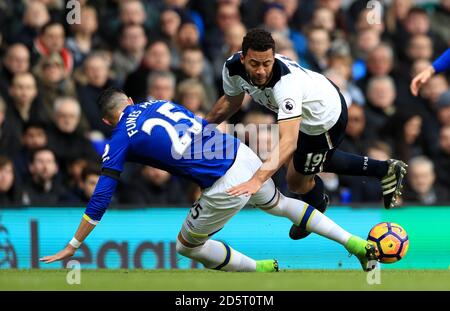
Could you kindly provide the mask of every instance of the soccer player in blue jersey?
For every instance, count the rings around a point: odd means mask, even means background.
[[[415,96],[417,96],[420,88],[435,74],[438,73],[443,72],[450,69],[450,47],[437,59],[433,63],[433,64],[428,67],[414,77],[410,85],[411,93]]]
[[[228,189],[249,179],[263,163],[251,149],[232,136],[222,133],[207,122],[183,107],[167,101],[148,101],[134,105],[131,100],[120,90],[112,88],[105,91],[99,99],[104,122],[114,127],[112,136],[104,151],[102,173],[73,239],[63,250],[54,255],[40,258],[47,263],[71,257],[101,219],[109,204],[125,162],[129,161],[151,166],[166,170],[172,174],[185,177],[199,184],[202,189],[201,197],[192,207],[183,224],[177,238],[176,249],[180,254],[200,262],[207,268],[229,271],[246,271],[269,272],[278,270],[277,260],[254,260],[221,242],[213,240],[210,237],[223,228],[227,221],[248,203],[273,215],[287,218],[296,224],[339,243],[358,258],[365,271],[375,268],[376,248],[365,240],[350,234],[314,208],[304,202],[283,196],[275,187],[272,179],[268,179],[256,193],[250,196],[233,196],[227,193]]]

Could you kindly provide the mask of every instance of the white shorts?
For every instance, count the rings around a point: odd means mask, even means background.
[[[249,180],[260,167],[262,163],[258,156],[248,147],[245,144],[241,143],[238,149],[235,161],[225,174],[210,187],[204,190],[198,201],[194,203],[182,226],[181,233],[184,239],[188,242],[195,245],[202,244],[214,234],[223,228],[226,222],[230,220],[233,216],[247,204],[253,205],[262,209],[271,207],[278,199],[278,191],[273,183],[272,179],[267,180],[258,192],[251,196],[245,196],[233,197],[226,193],[226,190]]]

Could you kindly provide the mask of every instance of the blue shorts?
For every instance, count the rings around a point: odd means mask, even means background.
[[[293,162],[295,170],[302,175],[312,175],[321,172],[328,159],[330,159],[335,150],[343,140],[345,136],[345,130],[347,125],[348,117],[347,105],[343,96],[338,89],[342,107],[340,116],[335,125],[326,132],[319,135],[308,135],[302,132],[299,133],[297,144],[297,148],[293,156]]]

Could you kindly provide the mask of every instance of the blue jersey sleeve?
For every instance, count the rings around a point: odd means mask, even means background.
[[[85,211],[84,218],[91,223],[95,224],[100,221],[107,208],[116,189],[120,175],[123,169],[127,154],[129,145],[129,140],[126,134],[121,131],[116,131],[113,135],[109,143],[105,147],[102,157],[103,164],[102,167],[102,173],[96,186],[94,193],[89,202]]]
[[[84,218],[91,223],[95,224],[100,221],[107,208],[116,189],[118,182],[118,180],[109,176],[101,175],[97,184],[94,192],[89,202],[85,211]]]
[[[433,62],[433,66],[435,70],[436,73],[439,73],[450,69],[450,48],[449,48],[437,59]]]

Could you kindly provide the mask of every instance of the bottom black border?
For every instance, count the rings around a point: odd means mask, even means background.
[[[128,291],[124,292],[112,291],[105,292],[97,291],[59,291],[55,292],[43,291],[5,291],[0,293],[0,300],[4,306],[10,303],[16,308],[20,306],[47,307],[58,307],[67,306],[91,310],[95,308],[100,308],[104,309],[105,305],[112,305],[116,307],[125,307],[127,311],[132,307],[139,307],[139,310],[286,310],[312,310],[306,305],[311,304],[314,309],[331,308],[335,309],[340,307],[352,310],[379,310],[383,311],[404,310],[408,307],[428,307],[443,304],[447,305],[450,298],[450,291],[433,292],[403,291],[393,291],[389,292],[377,291],[370,292],[330,291],[323,292],[267,291],[218,292],[182,291]]]

